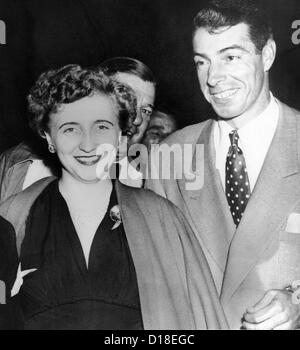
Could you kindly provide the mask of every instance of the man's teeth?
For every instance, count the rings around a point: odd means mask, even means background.
[[[230,90],[220,93],[214,95],[214,97],[218,98],[219,99],[229,98],[230,97],[234,95],[237,91],[237,89],[233,89],[235,90]]]

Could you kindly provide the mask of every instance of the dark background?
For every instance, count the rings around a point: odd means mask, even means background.
[[[78,63],[84,65],[95,65],[112,56],[130,56],[142,60],[151,68],[159,82],[157,100],[168,104],[177,111],[179,123],[181,127],[207,119],[212,112],[204,100],[199,88],[193,64],[191,43],[192,19],[205,2],[201,0],[7,0],[0,0],[0,19],[6,22],[6,45],[0,45],[0,152],[19,142],[28,135],[26,123],[26,94],[36,78],[43,70],[71,63]],[[291,40],[292,34],[295,30],[291,28],[292,22],[300,18],[300,0],[261,0],[273,20],[273,26],[278,47],[278,55],[271,74],[271,89],[277,97],[294,107],[300,109],[300,75],[298,68],[300,61],[300,45],[294,45]]]

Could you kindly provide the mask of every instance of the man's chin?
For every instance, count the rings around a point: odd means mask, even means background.
[[[238,117],[242,114],[240,110],[240,109],[225,108],[221,108],[218,106],[214,106],[214,105],[212,106],[218,118],[218,119],[227,121],[232,120]]]
[[[218,115],[218,120],[229,121],[236,119],[238,116],[234,115],[235,116],[229,115]]]

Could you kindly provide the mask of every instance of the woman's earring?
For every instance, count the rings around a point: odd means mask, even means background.
[[[48,149],[50,153],[55,153],[55,150],[54,145],[50,144],[48,144]]]

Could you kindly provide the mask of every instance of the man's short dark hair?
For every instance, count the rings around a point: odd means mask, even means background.
[[[97,67],[104,72],[109,76],[113,76],[118,73],[126,73],[134,75],[145,81],[152,83],[155,85],[156,81],[154,75],[148,66],[142,62],[136,59],[129,57],[114,57],[106,60]]]
[[[230,27],[242,23],[248,24],[250,38],[260,53],[268,40],[273,37],[271,22],[269,17],[266,12],[258,3],[258,1],[252,0],[211,0],[206,7],[201,10],[194,19],[194,24],[195,30],[202,27],[207,29],[211,33],[218,33],[221,27]]]

